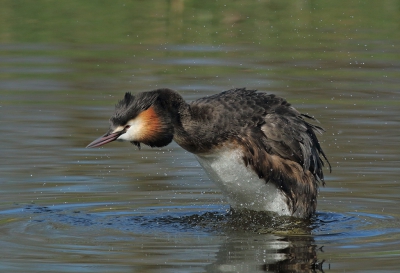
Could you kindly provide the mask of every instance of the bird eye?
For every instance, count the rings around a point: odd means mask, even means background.
[[[128,125],[127,125],[123,128],[126,130],[127,130],[132,126]]]

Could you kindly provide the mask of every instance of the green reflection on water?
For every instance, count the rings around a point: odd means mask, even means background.
[[[257,1],[185,1],[181,0],[161,1],[11,1],[2,1],[0,42],[47,43],[103,44],[132,44],[191,43],[195,44],[248,43],[260,43],[264,45],[289,47],[296,43],[300,48],[311,43],[315,48],[317,40],[344,40],[364,37],[371,38],[371,34],[365,30],[373,30],[373,36],[378,39],[398,38],[393,30],[398,28],[399,3],[395,1]]]

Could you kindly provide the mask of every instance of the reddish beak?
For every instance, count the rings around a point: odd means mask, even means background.
[[[86,148],[91,148],[98,147],[113,141],[117,139],[120,135],[126,132],[126,130],[122,130],[117,132],[112,133],[108,132],[102,136],[98,138],[89,144]]]

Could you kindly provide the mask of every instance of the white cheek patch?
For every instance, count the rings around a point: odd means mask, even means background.
[[[145,126],[143,119],[139,118],[135,119],[131,120],[126,124],[130,126],[130,127],[126,132],[118,137],[117,140],[122,141],[127,141],[129,142],[134,141],[138,141],[140,140],[142,135],[143,135],[143,131]],[[115,131],[123,130],[124,127],[120,126]]]

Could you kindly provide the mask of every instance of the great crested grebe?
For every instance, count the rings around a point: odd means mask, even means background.
[[[169,89],[161,89],[136,94],[126,93],[123,99],[116,104],[114,115],[110,119],[110,127],[107,133],[90,143],[87,147],[97,147],[115,140],[130,142],[140,148],[141,143],[153,147],[163,147],[174,141],[186,150],[194,154],[211,179],[218,185],[234,210],[247,209],[257,211],[270,211],[281,215],[305,218],[312,216],[316,209],[318,185],[320,180],[324,186],[323,165],[322,156],[330,166],[315,134],[322,133],[323,129],[306,121],[305,118],[313,120],[315,119],[299,112],[284,99],[273,95],[242,88],[234,89],[186,103],[178,93]]]

